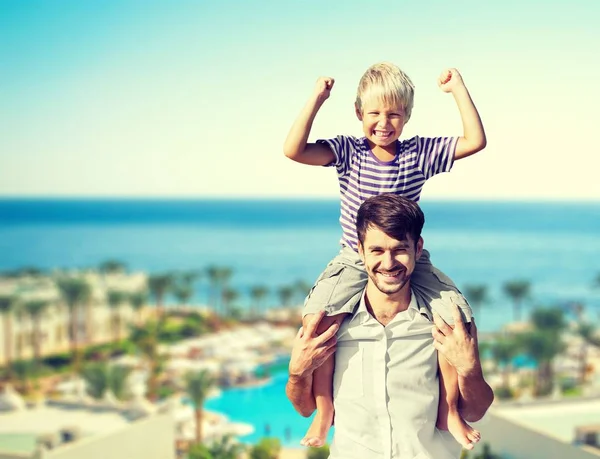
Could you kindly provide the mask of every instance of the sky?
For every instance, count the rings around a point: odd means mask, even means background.
[[[338,197],[335,169],[300,165],[284,157],[281,147],[291,124],[310,95],[318,76],[332,76],[336,81],[331,96],[317,116],[309,140],[363,132],[352,109],[358,80],[367,67],[379,61],[393,61],[409,74],[416,86],[415,107],[402,136],[461,135],[462,127],[453,97],[440,91],[435,81],[442,70],[454,66],[460,71],[483,120],[489,144],[485,151],[456,163],[451,173],[434,177],[425,186],[423,198],[486,200],[600,200],[600,149],[598,145],[600,94],[600,1],[587,0],[483,2],[479,0],[359,1],[246,1],[60,0],[52,1],[0,0],[0,196],[249,197]]]

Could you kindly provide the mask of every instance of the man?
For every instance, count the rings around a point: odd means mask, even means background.
[[[359,251],[368,275],[367,287],[355,313],[340,326],[334,325],[320,335],[315,332],[323,314],[319,314],[297,335],[292,352],[286,393],[299,413],[307,417],[315,410],[315,403],[312,393],[312,374],[334,351],[336,358],[334,381],[335,434],[330,459],[410,458],[457,459],[461,448],[447,431],[436,430],[439,394],[437,350],[454,366],[458,375],[460,396],[459,409],[465,421],[480,420],[493,401],[493,393],[483,377],[478,354],[475,321],[468,332],[456,307],[454,313],[456,327],[452,328],[427,308],[419,308],[410,287],[410,278],[423,247],[421,232],[425,218],[416,203],[396,195],[384,194],[366,200],[359,209],[357,219]]]

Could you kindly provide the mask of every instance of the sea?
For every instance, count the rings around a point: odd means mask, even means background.
[[[155,273],[204,269],[212,265],[231,268],[230,287],[240,292],[235,305],[243,309],[251,305],[250,289],[258,285],[266,286],[271,293],[265,303],[266,308],[279,306],[278,289],[301,282],[312,283],[339,249],[339,202],[335,200],[274,199],[270,200],[234,199],[83,199],[1,198],[0,203],[0,271],[10,271],[26,267],[36,267],[44,270],[94,268],[107,259],[121,260],[132,271]],[[426,218],[423,238],[435,265],[453,279],[460,289],[470,285],[487,285],[489,299],[477,314],[478,330],[493,331],[514,319],[512,302],[502,291],[507,281],[524,280],[531,283],[531,295],[525,303],[525,315],[534,307],[566,307],[575,302],[584,303],[589,320],[597,322],[600,309],[600,287],[596,286],[600,272],[600,202],[571,202],[421,201]],[[197,282],[193,304],[206,305],[208,297],[208,281],[205,276]]]

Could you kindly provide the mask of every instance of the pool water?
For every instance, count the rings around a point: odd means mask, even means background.
[[[302,447],[299,443],[309,426],[312,418],[304,418],[295,411],[285,395],[285,387],[287,380],[287,370],[272,373],[272,379],[264,385],[255,387],[224,389],[218,397],[207,400],[205,404],[206,409],[223,413],[233,422],[241,422],[253,425],[255,429],[254,433],[239,438],[241,442],[252,444],[256,443],[262,438],[268,436],[278,438],[284,447]],[[333,429],[331,429],[328,441],[331,442]]]

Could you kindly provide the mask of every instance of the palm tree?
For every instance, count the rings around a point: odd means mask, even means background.
[[[224,315],[230,316],[232,311],[232,306],[233,302],[239,298],[239,293],[238,291],[228,287],[224,287],[221,292],[223,309]]]
[[[531,356],[538,363],[535,387],[535,393],[539,395],[548,393],[551,389],[554,383],[554,378],[552,364],[555,357],[565,350],[565,345],[562,339],[561,335],[566,326],[562,309],[557,308],[541,308],[535,310],[532,314],[532,322],[535,328],[532,331],[519,335],[519,340],[525,352]]]
[[[194,293],[193,287],[190,285],[184,284],[180,284],[173,287],[173,294],[177,300],[180,306],[188,305]]]
[[[120,340],[121,317],[119,312],[122,305],[127,299],[128,295],[126,292],[115,290],[109,290],[107,293],[107,301],[110,308],[112,312],[111,323],[112,332],[113,336],[113,342],[117,344]]]
[[[137,291],[129,296],[129,300],[133,309],[137,312],[137,323],[139,326],[142,322],[141,312],[143,308],[148,302],[148,293],[145,291]]]
[[[208,267],[206,271],[210,285],[210,292],[209,296],[210,306],[218,313],[220,308],[219,299],[221,299],[221,304],[222,306],[223,294],[223,290],[227,288],[230,279],[232,275],[232,269],[227,267],[220,267],[212,265]],[[221,311],[222,314],[225,311]]]
[[[125,263],[121,261],[114,259],[108,259],[99,264],[99,271],[104,274],[112,274],[123,273],[127,271],[127,267]]]
[[[24,305],[25,309],[30,316],[34,327],[34,344],[35,366],[38,373],[40,369],[41,349],[41,340],[40,319],[50,304],[50,302],[42,299],[34,300],[27,301]]]
[[[280,453],[281,449],[281,445],[279,439],[275,438],[268,438],[263,438],[249,450],[249,459],[275,459],[279,458]]]
[[[582,339],[582,344],[580,352],[580,384],[582,387],[585,383],[587,369],[587,365],[588,349],[589,345],[596,346],[600,346],[600,338],[598,337],[594,326],[586,322],[583,322],[578,324],[577,333]]]
[[[225,435],[214,441],[208,446],[208,450],[214,459],[239,459],[240,455],[246,450],[245,446],[238,442],[230,435]]]
[[[191,270],[189,271],[183,272],[180,276],[180,278],[181,282],[185,285],[189,285],[193,286],[195,283],[199,281],[202,276],[202,272],[197,270]]]
[[[206,268],[206,272],[209,282],[209,291],[208,300],[209,304],[216,312],[217,308],[217,303],[219,283],[219,267],[212,265]]]
[[[559,308],[538,308],[531,313],[531,322],[538,330],[552,333],[558,335],[565,329],[567,325],[564,316],[564,312]]]
[[[297,280],[293,286],[295,293],[297,296],[297,304],[303,304],[305,299],[308,295],[312,286],[312,285],[303,280]]]
[[[216,384],[217,379],[207,370],[202,370],[198,372],[189,372],[186,376],[186,382],[187,392],[194,405],[196,424],[196,442],[199,443],[202,441],[202,424],[204,403],[210,391]]]
[[[173,283],[173,276],[170,274],[157,274],[149,277],[148,282],[148,287],[152,296],[154,297],[156,304],[157,311],[159,318],[163,312],[164,303],[164,299],[167,293],[172,289]]]
[[[16,296],[2,295],[0,298],[0,312],[3,316],[4,328],[4,351],[6,371],[6,377],[7,381],[11,381],[13,374],[12,375],[13,340],[14,338],[12,332],[12,314],[16,304],[17,300]]]
[[[74,371],[78,373],[80,369],[81,361],[81,356],[78,347],[78,310],[83,304],[88,303],[91,297],[91,287],[84,278],[69,278],[65,277],[57,280],[57,285],[63,299],[67,305],[69,310],[70,322],[70,340]]]
[[[158,389],[158,379],[162,370],[163,359],[158,352],[158,337],[164,321],[160,321],[150,321],[138,327],[133,327],[131,331],[130,338],[139,351],[143,356],[147,363],[149,376],[148,381],[147,395],[150,400],[156,400]]]
[[[513,302],[514,309],[515,321],[521,321],[522,304],[525,299],[529,297],[531,288],[530,282],[525,280],[513,280],[506,282],[503,286],[503,290],[506,296],[510,297]]]
[[[281,305],[284,307],[289,307],[292,299],[294,295],[294,287],[290,286],[280,286],[277,291],[280,301]]]
[[[482,284],[478,284],[476,285],[466,285],[463,290],[465,295],[467,299],[473,307],[473,314],[478,317],[482,307],[488,300],[488,293],[487,286]]]
[[[190,302],[193,297],[196,290],[195,285],[197,281],[201,278],[202,272],[195,270],[182,272],[177,276],[174,288],[174,295],[181,306],[190,304]]]
[[[109,387],[108,386],[108,382],[109,378],[108,374],[109,370],[107,363],[103,360],[98,362],[92,362],[83,366],[81,375],[85,382],[88,395],[97,400],[101,400],[104,396]]]
[[[35,372],[33,366],[30,361],[24,360],[18,360],[13,363],[13,372],[14,376],[18,382],[18,387],[20,392],[25,393],[29,393],[30,389],[30,383],[31,379],[35,376]]]
[[[261,285],[256,286],[252,287],[250,293],[252,301],[253,306],[252,307],[252,316],[258,316],[262,311],[262,302],[268,293],[268,287]]]
[[[125,400],[128,396],[128,388],[127,381],[132,369],[121,365],[110,365],[105,361],[88,363],[82,370],[82,376],[85,381],[88,394],[93,398],[100,401],[105,395],[109,389],[118,400]]]
[[[502,365],[502,377],[503,381],[502,385],[506,390],[510,390],[510,380],[509,380],[512,361],[519,351],[518,344],[515,340],[507,337],[499,339],[492,343],[492,345],[490,349],[493,357],[497,364]]]
[[[487,442],[483,444],[483,448],[482,452],[475,456],[474,459],[501,459],[501,456],[496,454],[492,452],[489,443],[488,444]]]

